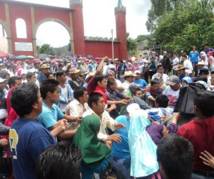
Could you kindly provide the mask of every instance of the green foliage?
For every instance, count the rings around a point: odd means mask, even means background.
[[[41,54],[45,54],[54,55],[53,49],[49,44],[46,44],[42,45],[39,49],[39,53]]]
[[[54,48],[49,45],[50,44],[45,44],[40,47],[37,47],[37,49],[40,55],[41,54],[53,55],[62,56],[67,55],[71,50],[71,45],[70,43],[67,45],[62,47]]]
[[[179,52],[179,51],[184,50],[189,51],[193,45],[202,50],[205,44],[212,47],[214,46],[213,38],[214,40],[214,23],[213,4],[213,0],[189,0],[185,2],[185,6],[177,5],[175,9],[161,15],[157,21],[156,27],[153,34],[155,39],[155,43],[160,45],[162,49]]]
[[[135,39],[129,38],[127,40],[127,46],[129,54],[129,55],[134,56],[137,54],[137,41]]]

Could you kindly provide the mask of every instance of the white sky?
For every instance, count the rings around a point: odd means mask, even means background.
[[[83,8],[84,24],[85,36],[111,37],[111,29],[114,29],[115,33],[115,23],[114,8],[117,4],[117,0],[83,0]],[[130,36],[134,38],[142,34],[148,34],[145,24],[147,19],[148,10],[150,9],[151,4],[150,0],[123,0],[123,3],[126,8],[127,16],[126,15],[127,21],[127,31],[130,35]],[[44,43],[49,43],[53,46],[61,46],[65,44],[65,41],[61,40],[67,38],[68,35],[66,31],[63,31],[59,24],[57,27],[54,22],[48,23],[41,25],[38,31],[37,35],[37,39],[39,44]],[[64,7],[69,7],[69,0],[13,0],[16,1],[22,1],[50,5]],[[49,31],[49,34],[43,32],[46,31],[47,33],[47,28],[55,29],[55,31]],[[60,36],[57,40],[56,31],[60,32]],[[54,35],[54,41],[53,37]]]

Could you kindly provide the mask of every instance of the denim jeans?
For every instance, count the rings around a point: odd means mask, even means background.
[[[115,157],[113,157],[111,161],[111,163],[113,170],[115,170],[116,171],[117,179],[131,179],[132,177],[130,175],[130,158],[126,159],[119,159]]]
[[[105,172],[109,165],[111,158],[109,157],[105,159],[104,159],[97,164],[85,164],[83,161],[81,164],[81,168],[80,168],[82,175],[82,179],[92,179],[94,174],[94,173],[101,174]]]

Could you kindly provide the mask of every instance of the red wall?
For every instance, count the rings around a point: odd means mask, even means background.
[[[98,41],[92,41],[86,40],[85,43],[85,49],[86,55],[91,55],[95,57],[101,57],[108,56],[110,59],[112,56],[112,42]],[[115,58],[119,58],[119,49],[120,43],[116,42],[115,44],[114,42],[114,53]]]
[[[75,54],[85,56],[85,47],[84,30],[84,24],[83,19],[82,6],[79,4],[75,4],[77,5],[73,5],[73,10],[72,14],[73,18],[72,17],[73,25],[73,29],[74,51]]]
[[[6,21],[5,13],[4,4],[3,3],[1,4],[0,2],[0,20]]]
[[[33,52],[25,52],[15,51],[15,42],[32,42],[32,30],[31,13],[30,6],[24,5],[25,4],[21,5],[15,4],[10,4],[9,8],[11,24],[11,28],[12,44],[12,48],[15,55],[24,55],[22,54],[29,55],[33,55]],[[17,38],[16,33],[16,27],[15,23],[17,18],[21,18],[25,20],[27,31],[27,38]]]
[[[36,24],[48,18],[53,19],[57,19],[61,21],[66,25],[69,27],[70,27],[69,10],[57,8],[51,7],[34,6],[35,18],[35,24]]]

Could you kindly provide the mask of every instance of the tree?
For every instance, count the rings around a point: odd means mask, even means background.
[[[48,44],[46,44],[42,45],[39,49],[39,53],[41,54],[45,54],[54,55],[54,52],[52,47]]]
[[[137,54],[137,43],[135,39],[129,38],[127,40],[127,46],[129,54],[129,55],[134,56]]]
[[[203,49],[204,45],[207,44],[212,47],[214,43],[210,40],[213,39],[214,35],[213,31],[214,29],[214,23],[213,4],[213,0],[190,0],[185,2],[185,7],[180,5],[176,4],[176,8],[165,13],[158,18],[155,29],[153,30],[153,34],[155,39],[155,43],[160,45],[163,49],[171,51],[178,51],[185,50],[189,51],[193,45],[199,49]]]

